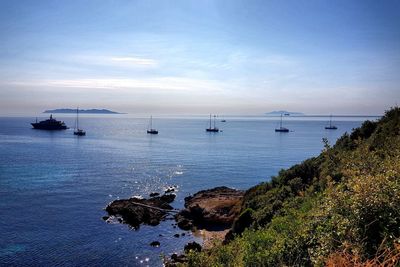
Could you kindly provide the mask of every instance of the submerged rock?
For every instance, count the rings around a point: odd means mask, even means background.
[[[194,229],[193,227],[208,229],[212,230],[216,228],[229,228],[240,213],[241,203],[244,193],[244,191],[233,189],[226,187],[217,187],[215,188],[201,191],[191,196],[185,198],[185,209],[178,213],[175,218],[179,227],[184,230]]]
[[[160,245],[160,242],[158,241],[154,241],[150,243],[150,246],[157,247],[161,246]]]
[[[129,199],[117,200],[110,203],[105,209],[110,215],[121,216],[124,222],[136,228],[138,228],[140,224],[158,225],[162,219],[164,219],[168,212],[168,210],[174,209],[169,204],[175,199],[175,195],[170,194],[159,197],[155,197],[148,199],[142,199],[134,197]]]

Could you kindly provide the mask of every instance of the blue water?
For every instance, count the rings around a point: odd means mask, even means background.
[[[173,220],[168,220],[155,227],[143,226],[136,231],[123,224],[109,224],[100,219],[106,214],[103,209],[111,200],[138,195],[146,197],[152,192],[160,192],[169,185],[178,185],[177,200],[173,204],[177,209],[182,207],[184,197],[199,190],[223,185],[243,189],[269,179],[279,171],[312,156],[319,154],[323,146],[321,141],[324,136],[332,143],[341,135],[362,123],[363,118],[347,118],[334,121],[339,128],[335,131],[325,130],[326,118],[288,118],[284,125],[291,129],[291,133],[275,133],[274,129],[277,125],[277,118],[253,117],[227,117],[227,123],[218,123],[223,133],[205,133],[206,119],[195,117],[154,119],[154,125],[161,133],[156,136],[144,133],[149,119],[131,117],[127,115],[101,116],[83,116],[80,121],[87,134],[84,138],[72,135],[73,130],[50,132],[31,129],[30,123],[34,118],[0,118],[0,265],[16,265],[20,266],[43,265],[52,266],[56,265],[71,266],[84,265],[161,266],[161,254],[167,255],[182,250],[184,244],[193,239],[200,240],[186,232],[186,237],[174,238],[173,234],[184,232],[172,226]],[[74,117],[57,116],[69,125],[73,125]],[[162,245],[155,249],[148,244],[156,239]]]

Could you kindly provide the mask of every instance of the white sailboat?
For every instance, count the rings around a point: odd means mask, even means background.
[[[330,117],[329,126],[326,126],[325,129],[331,130],[335,130],[338,128],[334,125],[332,125],[332,115],[330,115]]]
[[[281,113],[280,123],[280,127],[275,129],[275,132],[289,132],[289,129],[286,128],[282,126],[283,118],[283,113]]]
[[[150,134],[158,134],[158,130],[154,129],[153,130],[152,120],[152,116],[150,117],[149,128],[147,129],[147,133]]]
[[[214,118],[213,128],[212,125],[212,116],[210,113],[209,126],[210,127],[206,128],[207,133],[208,132],[217,132],[221,131],[216,127],[216,115],[213,116]]]
[[[77,116],[76,119],[76,123],[74,133],[74,135],[81,136],[85,136],[86,134],[86,132],[81,129],[79,129],[79,108],[77,108],[76,112]]]

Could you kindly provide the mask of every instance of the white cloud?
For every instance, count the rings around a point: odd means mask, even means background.
[[[138,91],[148,90],[159,91],[176,91],[187,92],[210,93],[222,93],[224,90],[224,84],[218,81],[210,80],[204,80],[181,77],[159,77],[157,78],[129,79],[125,78],[107,78],[85,79],[61,79],[45,80],[23,81],[18,81],[6,83],[9,85],[27,87],[46,87],[59,88],[102,89],[111,90]]]
[[[127,63],[135,65],[146,66],[154,66],[158,65],[158,62],[156,60],[147,58],[133,57],[111,57],[110,60],[116,62]]]
[[[134,68],[155,68],[159,66],[159,61],[155,59],[141,56],[133,55],[113,55],[108,54],[104,55],[87,53],[85,54],[78,54],[69,56],[69,61],[75,64],[79,64],[96,66],[111,67]]]

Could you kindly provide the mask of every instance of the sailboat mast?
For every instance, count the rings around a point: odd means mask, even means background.
[[[78,116],[79,112],[79,108],[78,106],[77,111],[76,125],[76,129],[79,130],[79,114]]]
[[[214,130],[216,127],[216,115],[214,115]]]
[[[151,115],[150,122],[150,131],[152,128],[152,117]]]
[[[283,114],[281,113],[280,127],[281,128],[282,128],[282,124]]]
[[[330,127],[332,127],[332,115],[330,115]]]
[[[210,130],[211,128],[211,114],[210,114],[209,127]]]

